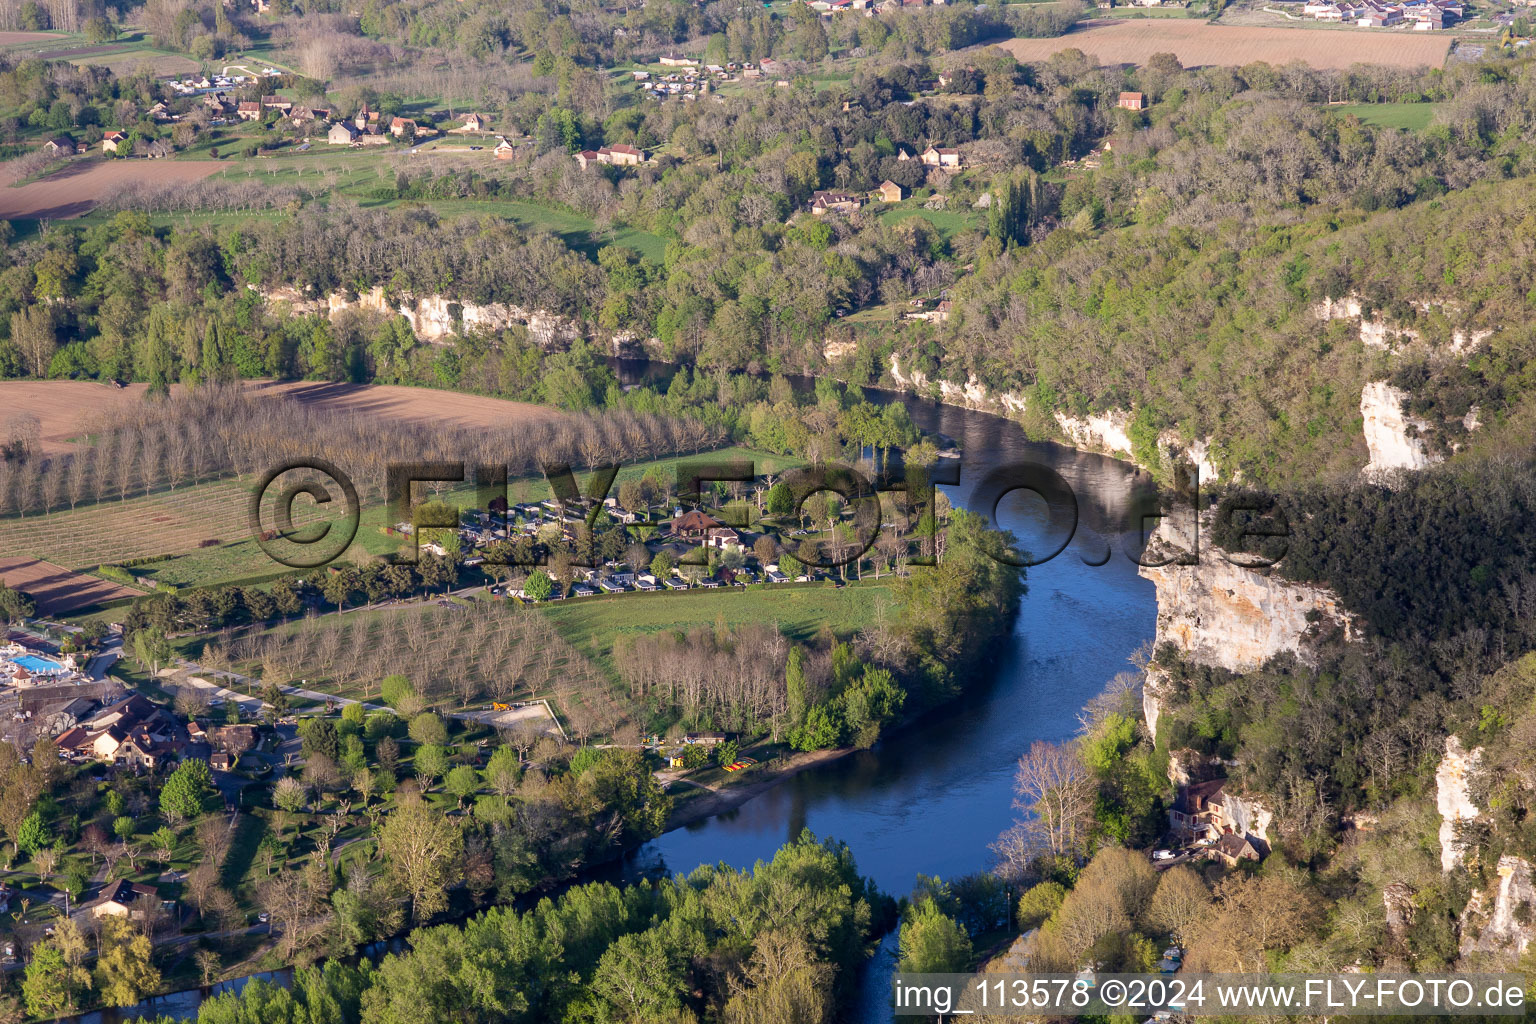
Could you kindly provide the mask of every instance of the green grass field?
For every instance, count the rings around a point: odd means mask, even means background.
[[[1373,104],[1349,104],[1328,108],[1334,111],[1355,116],[1367,124],[1379,127],[1387,127],[1413,131],[1423,131],[1428,127],[1439,104],[1429,103],[1377,103]]]
[[[668,629],[683,630],[724,624],[727,628],[771,621],[793,640],[810,640],[824,625],[844,638],[874,621],[882,604],[892,615],[897,602],[891,577],[869,579],[839,589],[827,584],[763,584],[746,588],[695,589],[681,592],[634,593],[576,599],[541,605],[540,609],[574,648],[609,669],[615,637]]]
[[[920,217],[926,220],[939,231],[946,241],[962,230],[978,225],[979,217],[970,211],[930,210],[924,209],[919,202],[909,201],[900,204],[894,209],[881,214],[881,220],[888,224],[894,224],[911,217]]]

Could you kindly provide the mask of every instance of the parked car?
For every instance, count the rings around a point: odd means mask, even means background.
[[[1156,861],[1172,860],[1175,855],[1172,850],[1160,849],[1152,852],[1152,859]]]

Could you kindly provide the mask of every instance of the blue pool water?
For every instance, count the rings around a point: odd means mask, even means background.
[[[22,655],[12,659],[15,664],[33,673],[50,673],[63,671],[63,666],[58,663],[32,655]]]

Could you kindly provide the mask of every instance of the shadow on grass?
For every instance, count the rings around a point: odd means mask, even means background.
[[[267,831],[266,820],[248,812],[240,816],[229,852],[222,866],[221,879],[223,886],[232,891],[237,891],[246,878],[255,860],[259,845]]]

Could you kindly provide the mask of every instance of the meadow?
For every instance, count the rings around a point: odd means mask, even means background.
[[[1428,128],[1439,105],[1432,103],[1376,103],[1336,105],[1328,108],[1336,112],[1355,116],[1365,123],[1376,126],[1397,128],[1412,131],[1422,131]]]

